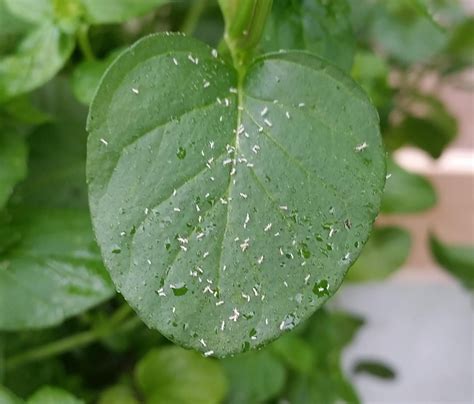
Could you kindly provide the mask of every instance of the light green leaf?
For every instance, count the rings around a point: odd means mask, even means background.
[[[76,67],[73,73],[72,80],[72,86],[75,97],[82,103],[86,105],[90,104],[93,98],[99,84],[101,78],[113,60],[117,57],[120,52],[120,50],[111,53],[108,57],[102,60],[85,60]]]
[[[83,3],[87,11],[89,20],[95,24],[118,23],[126,21],[131,18],[145,14],[153,10],[166,3],[167,3],[167,0],[102,0],[82,0]]]
[[[231,404],[239,404],[241,403],[254,404],[265,402],[277,396],[284,388],[286,373],[285,369],[282,363],[267,350],[264,351],[247,353],[233,358],[227,358],[221,361],[224,368],[230,381],[230,389],[226,403]]]
[[[42,388],[31,396],[27,401],[27,404],[85,404],[85,401],[78,399],[71,394],[61,389],[54,387],[47,386]]]
[[[53,4],[52,0],[4,0],[6,5],[10,12],[16,16],[16,17],[35,24],[39,24],[47,20],[52,19],[54,15],[54,11]]]
[[[411,241],[409,232],[401,228],[395,227],[382,227],[373,229],[370,237],[361,254],[355,263],[350,269],[346,279],[353,282],[380,280],[388,276],[393,272],[401,267],[408,257],[410,250]]]
[[[371,37],[380,45],[383,50],[403,64],[410,64],[418,62],[425,62],[442,50],[447,41],[447,36],[445,32],[432,18],[422,1],[418,0],[385,0],[379,2],[371,20]]]
[[[21,238],[0,254],[0,330],[17,330],[27,328],[36,328],[54,325],[110,297],[113,293],[113,288],[104,269],[91,232],[87,212],[68,210],[33,211],[26,210],[16,213],[12,223],[2,223],[2,227],[7,229],[10,234],[19,233]]]
[[[310,374],[298,374],[290,380],[288,391],[288,398],[290,402],[301,404],[323,403],[328,404],[345,403],[358,404],[359,400],[354,389],[343,373],[341,366],[341,354],[343,349],[352,339],[357,331],[363,323],[361,319],[345,313],[330,313],[320,309],[308,322],[307,329],[304,334],[308,343],[312,346],[314,367]]]
[[[382,201],[381,211],[388,214],[405,213],[414,213],[424,211],[433,207],[437,201],[437,196],[435,190],[429,181],[424,177],[407,171],[398,165],[390,158],[387,159],[387,172],[389,176],[386,182],[385,189]]]
[[[3,126],[0,129],[0,210],[4,207],[11,195],[16,184],[26,176],[27,168],[27,149],[25,139],[11,127]]]
[[[150,351],[138,364],[135,371],[136,380],[148,404],[166,404],[170,403],[191,404],[216,404],[221,402],[225,395],[227,389],[227,385],[224,373],[218,361],[204,358],[196,352],[188,351],[178,347],[170,346]]]
[[[101,394],[98,404],[139,404],[139,401],[136,399],[135,394],[132,388],[128,386],[124,385],[117,385],[107,389]]]
[[[9,51],[13,51],[17,43],[19,38],[23,35],[31,28],[29,24],[13,15],[12,14],[7,7],[6,0],[0,0],[0,55],[2,56]]]
[[[271,349],[292,369],[298,372],[305,373],[310,373],[314,364],[314,359],[311,347],[304,339],[294,333],[290,333],[283,336],[270,345]]]
[[[319,307],[337,290],[345,273],[366,241],[378,209],[385,176],[385,163],[376,112],[361,89],[340,71],[315,56],[298,51],[268,55],[253,62],[240,84],[232,67],[215,57],[207,45],[179,35],[155,35],[144,39],[120,56],[107,72],[92,104],[89,120],[88,167],[89,194],[95,231],[106,264],[117,287],[145,322],[179,344],[221,356],[262,345],[295,326]]]
[[[437,262],[444,268],[461,281],[464,286],[470,289],[474,289],[474,246],[449,246],[443,243],[433,235],[430,236],[430,243],[431,251]]]
[[[22,95],[11,100],[2,105],[2,107],[9,119],[13,119],[19,122],[32,125],[40,125],[49,121],[53,118],[47,114],[36,106],[31,102],[31,98],[27,95]]]
[[[4,387],[0,385],[0,404],[22,404],[23,400],[20,399],[7,389]]]
[[[274,0],[271,14],[266,24],[266,28],[261,44],[262,50],[266,52],[293,49],[302,49],[310,51],[325,59],[330,61],[346,71],[350,71],[356,46],[355,38],[350,21],[350,7],[346,0],[335,0],[331,1],[321,0]]]
[[[62,33],[59,28],[51,23],[45,22],[43,25],[39,26],[28,35],[21,43],[15,53],[2,58],[0,61],[0,102],[16,96],[30,91],[42,85],[51,79],[62,67],[69,57],[74,47],[74,38],[67,34]]]

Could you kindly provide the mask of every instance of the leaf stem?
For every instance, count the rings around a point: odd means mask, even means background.
[[[192,35],[194,32],[198,22],[207,5],[207,0],[196,0],[192,2],[192,3],[180,27],[180,31],[188,35]]]
[[[31,349],[27,351],[11,357],[5,361],[5,370],[11,370],[19,367],[31,362],[41,360],[49,357],[56,356],[87,345],[113,333],[123,329],[129,330],[142,323],[138,317],[127,318],[133,310],[126,304],[117,310],[107,322],[99,327],[84,332],[78,333],[50,343],[37,347]]]
[[[86,59],[87,60],[91,61],[96,59],[90,42],[89,39],[88,32],[89,28],[88,26],[84,24],[79,29],[77,33],[77,38],[79,46],[80,49]]]

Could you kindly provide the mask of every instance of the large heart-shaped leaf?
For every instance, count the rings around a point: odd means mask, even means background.
[[[357,257],[367,237],[378,210],[385,177],[385,164],[376,112],[361,89],[347,76],[315,56],[299,51],[266,55],[256,60],[240,80],[233,67],[226,64],[206,44],[178,35],[159,35],[146,38],[121,55],[106,73],[92,105],[89,118],[88,175],[91,210],[97,238],[106,264],[117,287],[146,323],[180,344],[220,356],[262,345],[307,318],[337,290],[349,266]]]

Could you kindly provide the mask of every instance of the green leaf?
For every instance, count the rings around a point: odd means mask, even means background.
[[[447,69],[449,73],[453,73],[463,69],[474,65],[474,17],[468,17],[463,22],[456,26],[451,35],[445,51],[446,55],[449,59],[448,67]]]
[[[173,403],[188,404],[207,404],[220,403],[225,396],[227,385],[224,373],[219,363],[212,359],[207,359],[196,353],[172,346],[150,351],[138,364],[135,370],[136,380],[148,404]]]
[[[363,282],[383,279],[401,267],[408,257],[410,250],[411,241],[409,232],[399,227],[382,227],[373,229],[370,237],[361,254],[355,263],[350,269],[346,279],[349,281]]]
[[[224,368],[230,381],[230,391],[226,402],[230,404],[238,404],[243,403],[252,404],[261,403],[276,397],[284,389],[286,372],[283,364],[267,350],[264,351],[247,353],[233,358],[227,358],[221,361]]]
[[[85,404],[85,401],[78,399],[71,394],[61,389],[54,387],[47,386],[42,388],[31,396],[27,401],[27,404]]]
[[[20,399],[14,395],[14,394],[4,387],[0,385],[0,403],[3,404],[20,404],[24,401]]]
[[[390,367],[386,364],[378,361],[368,360],[361,360],[356,363],[353,369],[353,373],[357,374],[364,373],[374,376],[381,379],[392,380],[396,378],[396,372]]]
[[[22,95],[11,100],[2,105],[3,110],[4,110],[8,117],[22,123],[33,125],[40,125],[49,121],[53,118],[47,114],[34,105],[31,101],[30,97],[26,95]]]
[[[418,62],[426,62],[442,50],[446,44],[447,40],[447,36],[445,32],[433,19],[423,4],[421,0],[385,0],[379,2],[372,18],[371,32],[371,36],[385,52],[403,64],[412,64]]]
[[[431,251],[437,262],[444,268],[461,281],[465,288],[474,289],[474,246],[449,246],[443,243],[432,234],[430,237],[430,243]]]
[[[20,18],[31,23],[37,24],[41,23],[45,20],[52,19],[54,15],[53,1],[49,0],[5,0],[5,3],[10,12],[18,18]]]
[[[312,347],[314,368],[310,374],[299,374],[290,381],[288,391],[288,398],[290,402],[301,404],[309,404],[318,403],[333,404],[344,402],[354,404],[359,402],[356,392],[343,373],[341,366],[341,353],[343,349],[353,338],[358,329],[363,323],[361,319],[344,313],[330,313],[320,309],[308,322],[304,336]]]
[[[96,24],[119,23],[124,22],[134,17],[145,14],[162,5],[168,2],[165,0],[142,0],[138,1],[134,0],[81,0],[86,9],[90,22]]]
[[[0,255],[0,330],[17,330],[27,328],[36,328],[54,325],[110,297],[113,293],[113,288],[103,266],[92,236],[87,211],[62,210],[38,211],[25,210],[16,213],[13,221],[4,225],[9,233],[19,233],[21,238]]]
[[[220,356],[260,346],[295,326],[319,307],[337,290],[345,273],[366,241],[379,206],[381,190],[385,180],[385,163],[376,112],[361,89],[338,69],[309,54],[297,51],[268,55],[253,62],[239,84],[234,69],[215,56],[207,45],[179,35],[154,35],[140,41],[116,60],[104,77],[92,105],[89,118],[88,177],[91,210],[97,238],[106,264],[118,289],[146,323],[177,343]]]
[[[59,28],[48,21],[33,30],[20,44],[16,52],[0,59],[0,102],[4,101],[37,88],[44,84],[56,75],[68,59],[74,48],[74,38],[67,34],[62,33]]]
[[[0,210],[4,207],[11,195],[16,184],[26,176],[27,168],[27,149],[24,137],[18,133],[17,134],[13,128],[6,126],[2,126],[0,129]]]
[[[75,97],[82,103],[86,105],[90,104],[93,98],[99,84],[101,78],[114,59],[117,57],[121,50],[113,52],[103,60],[85,60],[76,67],[73,73],[72,80],[72,86]]]
[[[125,385],[117,385],[106,389],[101,395],[98,404],[139,404],[139,401],[136,399],[135,394],[132,388]]]
[[[398,165],[390,158],[387,159],[387,172],[389,176],[386,182],[385,189],[382,201],[381,211],[388,214],[407,213],[415,213],[427,210],[435,206],[437,199],[436,191],[428,180],[424,177],[407,171]]]
[[[271,344],[270,346],[272,350],[276,354],[292,369],[298,372],[305,373],[310,373],[314,363],[314,359],[311,346],[302,338],[294,333],[290,333],[283,336]]]
[[[350,6],[346,0],[336,0],[332,1],[320,0],[274,0],[271,14],[267,23],[261,46],[264,52],[294,49],[302,49],[310,51],[335,64],[345,71],[350,71],[356,46],[355,36],[352,30],[350,19]]]

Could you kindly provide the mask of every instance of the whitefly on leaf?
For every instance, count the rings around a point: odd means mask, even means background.
[[[266,55],[254,61],[240,80],[234,68],[221,60],[217,52],[201,42],[174,34],[158,34],[143,39],[121,55],[105,74],[90,110],[87,172],[93,223],[105,263],[117,288],[148,326],[156,329],[178,344],[196,349],[208,355],[223,356],[263,345],[294,327],[321,306],[338,288],[348,268],[357,257],[368,236],[379,207],[385,176],[385,164],[377,113],[361,89],[345,74],[313,55],[298,51]]]

